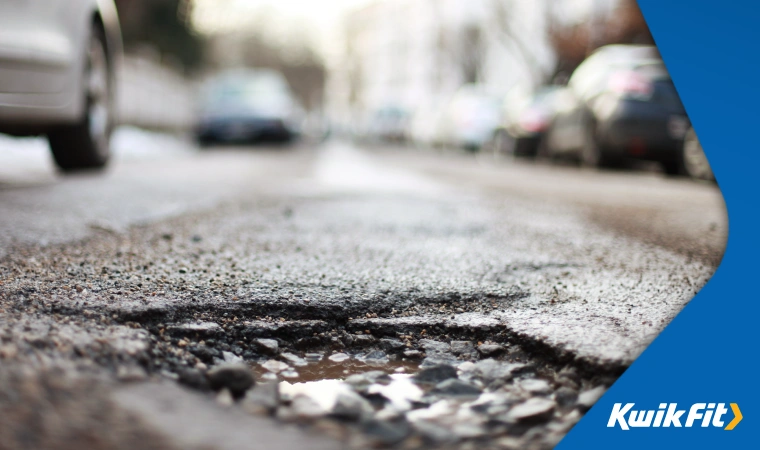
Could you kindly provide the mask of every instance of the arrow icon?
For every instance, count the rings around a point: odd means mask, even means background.
[[[743,416],[739,408],[737,403],[730,403],[730,406],[735,416],[733,420],[723,429],[728,430],[733,430],[738,423],[743,419]]]

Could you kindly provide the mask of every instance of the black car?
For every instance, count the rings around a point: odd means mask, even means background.
[[[266,70],[246,70],[223,74],[213,79],[205,86],[199,119],[196,129],[196,140],[203,146],[219,142],[251,142],[263,140],[289,141],[300,134],[303,112],[291,93],[288,84],[279,73]]]
[[[639,45],[610,45],[598,49],[577,68],[569,80],[568,87],[557,100],[555,116],[545,138],[546,152],[550,156],[573,156],[588,166],[613,166],[629,158],[657,161],[669,175],[683,172],[683,140],[689,125],[685,111],[671,79],[655,47]]]

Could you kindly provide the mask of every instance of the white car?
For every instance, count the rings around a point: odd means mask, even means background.
[[[479,151],[481,147],[492,139],[500,124],[502,97],[491,94],[478,85],[465,85],[456,92],[446,108],[438,129],[438,140],[445,145],[463,148],[473,152]]]
[[[113,104],[115,67],[121,55],[122,47],[119,23],[116,8],[112,0],[0,0],[0,132],[19,136],[34,135],[46,135],[56,164],[64,171],[104,167],[109,159],[109,140],[114,125]]]

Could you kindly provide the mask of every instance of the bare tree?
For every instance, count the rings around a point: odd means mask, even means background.
[[[529,72],[533,81],[538,84],[544,83],[549,74],[535,55],[535,48],[529,41],[530,33],[526,27],[531,25],[524,23],[524,18],[519,13],[517,3],[521,0],[491,0],[490,9],[493,13],[493,17],[496,24],[499,41],[515,52],[518,57],[522,60]],[[534,0],[534,7],[539,8],[539,14],[540,20],[546,20],[547,23],[551,23],[551,9],[547,0]]]

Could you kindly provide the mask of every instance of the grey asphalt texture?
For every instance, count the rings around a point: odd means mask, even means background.
[[[167,330],[187,322],[215,322],[233,338],[228,350],[245,354],[234,342],[253,336],[275,336],[300,349],[352,346],[356,332],[447,339],[469,338],[512,345],[549,365],[571,365],[588,375],[618,376],[690,300],[716,269],[724,249],[728,226],[720,192],[715,185],[668,178],[653,171],[601,172],[410,148],[362,148],[343,142],[286,147],[224,148],[201,151],[179,141],[171,152],[162,151],[159,136],[126,140],[114,166],[106,173],[64,177],[31,158],[0,170],[0,359],[10,379],[26,379],[16,372],[64,380],[89,377],[102,396],[136,421],[159,422],[155,443],[172,434],[172,419],[152,419],[138,406],[125,407],[119,386],[133,374],[143,380],[143,368],[170,376],[177,366],[197,362]],[[210,446],[205,436],[197,441],[175,441],[156,448]],[[0,447],[15,448],[21,438],[1,433]],[[91,448],[115,448],[95,437]],[[155,145],[156,153],[128,148]],[[130,436],[153,432],[137,426]],[[53,367],[64,375],[48,375]]]

